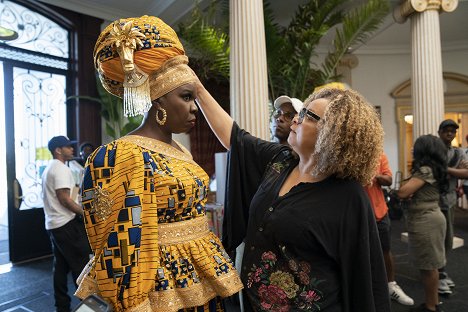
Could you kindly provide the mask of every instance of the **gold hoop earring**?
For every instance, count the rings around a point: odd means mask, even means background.
[[[155,117],[157,123],[162,126],[163,125],[166,123],[167,115],[167,114],[166,110],[162,108],[158,108],[156,112]],[[162,119],[159,119],[159,111],[161,111],[163,116]]]

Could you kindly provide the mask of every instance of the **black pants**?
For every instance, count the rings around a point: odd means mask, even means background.
[[[71,271],[76,288],[76,280],[87,263],[91,252],[83,222],[81,217],[77,217],[61,227],[54,229],[48,231],[52,243],[54,258],[53,278],[54,286],[54,291],[55,305],[58,312],[69,312],[71,299],[68,295],[68,291],[67,274]]]

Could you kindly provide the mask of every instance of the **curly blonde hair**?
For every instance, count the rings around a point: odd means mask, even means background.
[[[325,112],[318,123],[319,132],[313,155],[316,161],[316,165],[312,173],[314,175],[322,174],[335,176],[344,179],[353,179],[364,185],[370,184],[375,174],[378,163],[383,150],[383,138],[384,132],[378,115],[374,107],[367,102],[364,97],[354,90],[342,90],[334,88],[326,88],[312,94],[305,100],[304,107],[314,100],[319,99],[326,99],[330,101],[326,108]]]

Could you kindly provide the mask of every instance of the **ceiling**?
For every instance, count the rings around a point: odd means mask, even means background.
[[[40,0],[41,2],[50,4],[73,11],[104,19],[108,23],[119,18],[134,16],[140,16],[145,14],[158,16],[170,25],[176,25],[180,22],[188,19],[197,1],[183,0],[58,0]],[[383,54],[406,53],[411,52],[411,41],[410,20],[403,24],[396,23],[390,13],[380,28],[366,43],[354,48],[357,53],[379,53]],[[440,14],[441,39],[443,50],[468,50],[468,0],[458,0],[458,8],[453,12]],[[279,24],[287,25],[299,4],[306,2],[306,0],[270,0],[271,7]],[[320,49],[327,52],[334,34],[330,32],[322,40]],[[210,4],[211,0],[199,0],[201,9],[205,8]],[[394,6],[401,1],[391,0],[391,4]]]

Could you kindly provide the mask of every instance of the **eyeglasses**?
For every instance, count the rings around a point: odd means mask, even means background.
[[[306,118],[313,120],[318,121],[322,118],[321,117],[304,107],[301,110],[298,117],[297,124],[301,124],[303,121],[305,116]]]
[[[276,119],[280,117],[280,116],[284,116],[284,119],[288,121],[290,121],[295,117],[296,113],[294,112],[284,112],[280,109],[278,109],[273,113],[273,117]]]

